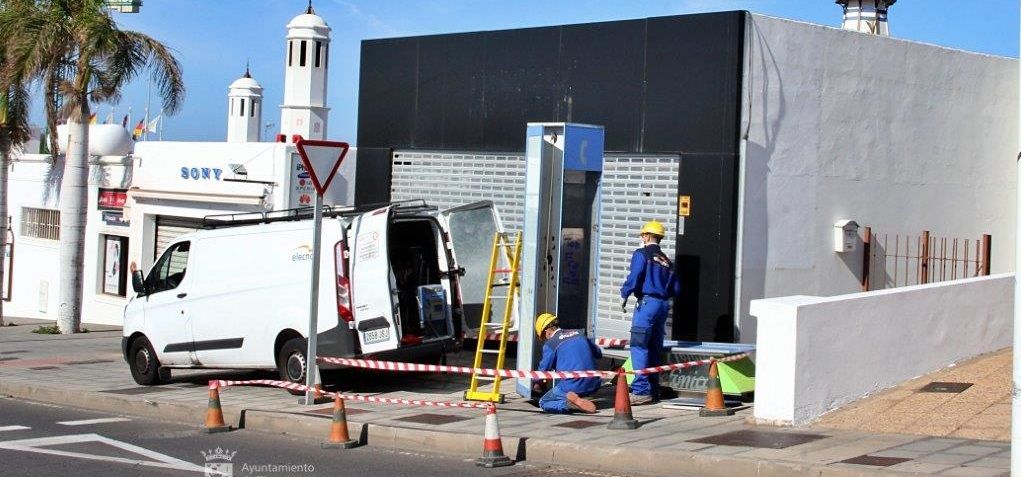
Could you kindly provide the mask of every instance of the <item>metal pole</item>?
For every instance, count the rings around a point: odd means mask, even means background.
[[[309,405],[315,404],[314,388],[318,369],[316,360],[317,352],[317,330],[319,287],[319,278],[321,255],[321,232],[323,199],[321,194],[317,193],[315,197],[314,215],[312,271],[310,297],[308,343],[306,373],[306,391],[304,404]]]
[[[1021,270],[1021,249],[1018,245],[1021,241],[1021,153],[1019,153],[1016,165],[1016,179],[1015,183],[1016,191],[1015,230],[1014,300],[1012,365],[1012,415],[1010,460],[1011,464],[1011,476],[1021,476],[1021,284],[1018,279],[1018,274]],[[1017,147],[1021,147],[1021,108],[1019,108],[1019,130]],[[1021,100],[1021,87],[1018,93]]]

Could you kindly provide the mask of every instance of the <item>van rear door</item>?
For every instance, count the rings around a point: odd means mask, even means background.
[[[465,273],[457,281],[459,286],[465,324],[470,329],[476,329],[479,325],[485,297],[494,233],[503,232],[503,226],[492,201],[481,201],[441,211],[440,216],[449,234],[455,262],[454,268],[462,267]],[[491,322],[496,323],[501,319],[505,304],[504,299],[495,299],[492,304]],[[505,254],[499,254],[498,269],[509,269],[510,265]],[[510,277],[506,274],[499,274],[495,276],[496,283],[506,282]],[[511,327],[516,329],[518,312],[515,305]]]
[[[390,207],[384,207],[355,217],[350,226],[349,241],[353,248],[350,254],[351,264],[351,294],[354,307],[354,321],[363,354],[367,354],[396,349],[400,340],[399,327],[395,325],[394,297],[395,283],[391,269],[388,248],[388,235],[392,212]]]

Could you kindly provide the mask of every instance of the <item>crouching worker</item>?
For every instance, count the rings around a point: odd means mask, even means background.
[[[594,343],[585,336],[584,330],[565,330],[559,328],[556,316],[545,313],[538,316],[535,322],[535,329],[539,338],[545,342],[541,361],[538,368],[539,371],[585,371],[597,369],[597,360],[602,357],[602,352]],[[601,378],[597,377],[586,378],[558,379],[554,387],[545,393],[539,400],[539,406],[543,411],[551,413],[569,413],[575,411],[581,411],[587,413],[596,413],[595,403],[583,397],[594,394],[601,386]]]

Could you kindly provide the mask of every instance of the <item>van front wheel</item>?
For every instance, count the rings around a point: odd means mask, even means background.
[[[160,384],[169,380],[169,369],[161,368],[155,353],[148,339],[144,337],[140,337],[131,342],[129,349],[129,364],[131,373],[134,380],[137,384],[147,386]]]
[[[277,357],[278,370],[281,380],[301,384],[305,383],[307,360],[306,354],[307,350],[307,341],[303,338],[292,338],[283,344]],[[302,391],[288,390],[292,395],[304,395]]]

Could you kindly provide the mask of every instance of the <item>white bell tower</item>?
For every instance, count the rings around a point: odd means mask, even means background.
[[[885,36],[889,36],[888,16],[888,9],[898,0],[836,0],[836,3],[842,6],[844,11],[843,24],[844,29]]]
[[[287,47],[285,62],[284,100],[281,109],[280,133],[284,135],[286,142],[291,142],[293,135],[297,134],[307,139],[325,139],[329,109],[326,105],[329,47],[329,34],[331,29],[321,17],[315,14],[310,0],[306,12],[294,18],[287,26]]]
[[[259,83],[251,77],[249,69],[246,64],[246,70],[243,76],[235,81],[229,86],[228,107],[227,142],[260,142],[260,129],[262,110],[262,93],[263,89]]]

